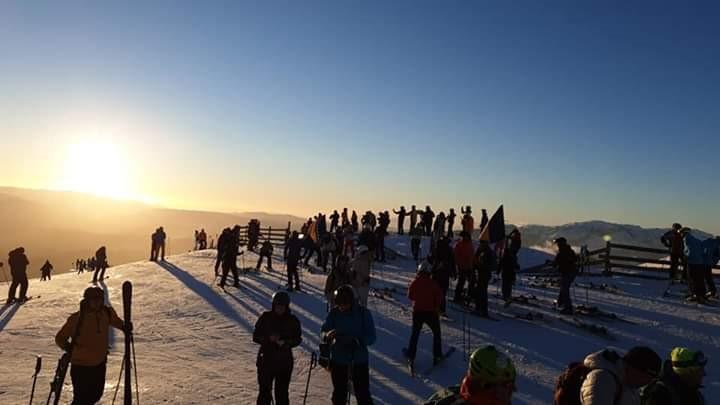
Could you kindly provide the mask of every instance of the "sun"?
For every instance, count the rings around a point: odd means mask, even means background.
[[[117,199],[133,199],[130,169],[131,165],[120,145],[110,141],[102,140],[82,140],[68,145],[58,182],[56,186],[61,189],[71,191],[84,192]]]

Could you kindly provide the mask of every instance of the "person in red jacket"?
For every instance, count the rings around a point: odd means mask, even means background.
[[[418,267],[418,272],[416,277],[410,284],[408,291],[408,297],[413,303],[413,311],[412,332],[408,348],[403,350],[408,360],[409,365],[411,369],[413,368],[419,336],[424,323],[430,327],[433,334],[433,364],[436,364],[442,360],[441,332],[439,315],[441,302],[443,297],[442,291],[440,287],[431,277],[432,266],[426,259]]]
[[[468,281],[468,296],[472,294],[469,293],[474,290],[475,284],[475,280],[473,268],[474,260],[474,247],[469,233],[464,231],[460,233],[462,240],[457,243],[454,249],[455,260],[458,272],[458,279],[455,290],[454,301],[457,303],[462,303],[465,301],[464,290],[465,282]]]

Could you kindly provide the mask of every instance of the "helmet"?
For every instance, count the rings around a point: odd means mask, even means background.
[[[355,295],[352,285],[345,284],[337,288],[334,293],[334,301],[336,305],[352,305],[355,300]]]
[[[89,287],[85,289],[83,296],[84,299],[88,299],[95,298],[104,299],[104,292],[101,288],[97,287]]]
[[[279,292],[274,293],[272,297],[272,306],[279,305],[283,305],[287,307],[289,306],[290,302],[290,298],[287,292],[281,291],[277,291]]]
[[[559,245],[567,245],[567,241],[566,238],[562,237],[561,237],[554,239],[553,243]]]
[[[500,385],[510,383],[514,385],[516,377],[516,370],[510,358],[503,353],[497,351],[495,347],[491,345],[486,345],[477,349],[471,354],[468,367],[468,373],[470,377],[485,386],[492,385]]]
[[[429,261],[428,260],[424,260],[418,265],[417,270],[417,274],[424,273],[431,273],[432,269],[432,267]]]
[[[682,347],[675,347],[670,354],[670,359],[673,371],[677,374],[681,375],[693,373],[704,367],[707,363],[707,359],[702,351],[697,351]]]

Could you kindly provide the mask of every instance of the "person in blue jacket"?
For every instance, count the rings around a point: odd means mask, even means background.
[[[704,283],[706,263],[705,250],[702,241],[696,238],[691,232],[690,228],[683,228],[681,232],[684,242],[684,250],[688,267],[687,275],[689,288],[692,295],[690,301],[705,302],[705,287]]]
[[[333,386],[332,405],[345,405],[348,401],[348,379],[352,380],[354,392],[358,405],[373,405],[370,393],[369,374],[369,357],[367,347],[376,341],[376,333],[373,318],[369,310],[357,303],[352,285],[342,285],[334,293],[335,307],[329,312],[321,328],[321,339],[331,345],[329,368]]]
[[[717,298],[717,289],[713,277],[713,268],[720,260],[720,236],[713,238],[709,238],[702,242],[705,249],[705,271],[704,276],[707,289],[706,297],[713,298]]]

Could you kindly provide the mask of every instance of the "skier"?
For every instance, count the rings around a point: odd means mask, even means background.
[[[508,236],[510,251],[517,255],[521,248],[522,244],[520,231],[515,227]]]
[[[463,215],[461,222],[462,227],[463,231],[469,233],[471,236],[474,228],[474,219],[471,214],[472,214],[471,206],[467,205],[464,211],[461,206],[461,212]],[[482,226],[481,229],[482,231]]]
[[[404,235],[404,222],[405,218],[408,214],[404,206],[401,206],[398,212],[394,209],[392,210],[394,214],[398,215],[398,235]]]
[[[272,254],[274,249],[272,244],[270,240],[266,239],[261,246],[259,254],[258,261],[256,267],[256,271],[259,271],[264,258],[267,258],[267,270],[272,272]]]
[[[446,236],[445,227],[445,222],[446,218],[444,212],[440,212],[436,217],[434,222],[432,236],[431,240],[431,244],[433,247],[436,246],[437,242],[441,237]]]
[[[95,252],[95,271],[93,275],[93,283],[98,283],[98,276],[99,274],[99,279],[101,282],[104,278],[105,271],[108,266],[107,259],[106,246],[102,246]]]
[[[372,260],[372,255],[367,246],[363,245],[360,245],[357,250],[357,255],[351,262],[352,285],[354,288],[359,302],[363,307],[367,307],[370,281],[370,276]]]
[[[456,276],[455,264],[453,251],[450,245],[450,240],[443,234],[438,241],[435,251],[432,257],[433,268],[432,269],[432,274],[433,278],[441,288],[442,292],[442,297],[440,307],[440,316],[446,316],[446,296],[449,288],[450,278]]]
[[[660,242],[670,250],[670,259],[671,263],[670,268],[670,279],[675,279],[679,278],[686,279],[687,275],[687,262],[685,261],[683,235],[681,233],[682,225],[678,223],[674,223],[671,230],[662,235]],[[682,265],[683,270],[679,272],[678,265]]]
[[[87,405],[94,404],[100,400],[104,392],[110,327],[122,330],[127,334],[133,331],[132,323],[125,324],[118,316],[113,308],[104,304],[104,291],[98,287],[89,287],[84,291],[83,299],[80,303],[80,312],[72,313],[55,337],[56,344],[63,350],[71,352],[71,368],[70,373],[73,386],[73,405]]]
[[[717,264],[720,259],[720,235],[715,238],[709,238],[702,242],[705,249],[705,265],[704,276],[707,289],[706,298],[718,298],[717,291],[713,276],[713,267]]]
[[[214,268],[215,272],[215,277],[219,277],[219,268],[222,262],[222,258],[224,257],[227,246],[231,233],[231,229],[226,227],[222,231],[218,238],[217,245],[217,252],[215,266]]]
[[[46,261],[40,270],[41,274],[41,281],[50,280],[51,280],[51,271],[53,270],[53,266],[47,259]]]
[[[454,234],[453,229],[456,216],[456,214],[453,208],[450,208],[447,217],[446,221],[447,223],[447,234],[450,239],[454,238]]]
[[[225,288],[228,272],[232,272],[234,282],[233,287],[240,288],[237,261],[238,255],[243,254],[239,252],[240,242],[240,226],[235,225],[228,235],[225,248],[223,249],[222,266],[222,274],[219,285],[223,289]]]
[[[703,395],[700,391],[705,374],[705,367],[707,359],[702,352],[680,347],[676,347],[671,351],[669,360],[665,361],[662,370],[662,374],[660,378],[641,390],[641,405],[703,405],[707,403]]]
[[[386,262],[385,255],[385,238],[387,234],[386,228],[382,226],[378,226],[375,231],[375,239],[376,243],[375,254],[375,259],[379,262]]]
[[[20,286],[19,296],[17,299],[18,302],[23,303],[28,299],[27,295],[28,285],[29,285],[26,271],[29,264],[29,262],[23,247],[19,247],[9,252],[8,258],[8,265],[10,266],[12,281],[8,293],[8,298],[6,303],[10,304],[16,301],[15,294],[17,287]]]
[[[359,231],[358,216],[355,210],[353,210],[352,212],[351,219],[352,232],[357,232]]]
[[[460,385],[451,386],[435,393],[427,401],[424,405],[510,405],[512,401],[512,394],[515,390],[516,370],[510,358],[490,344],[477,348],[470,356],[468,369]]]
[[[410,340],[407,349],[403,352],[407,358],[411,369],[414,369],[414,364],[419,336],[424,324],[427,324],[433,334],[433,365],[437,365],[442,359],[441,333],[439,316],[443,297],[443,292],[439,285],[431,278],[432,266],[426,259],[418,266],[417,274],[415,278],[409,285],[407,297],[413,302],[412,323],[412,330]]]
[[[353,389],[358,405],[372,405],[373,401],[370,393],[369,374],[369,359],[367,347],[375,343],[376,333],[373,318],[370,311],[366,308],[357,304],[352,287],[345,284],[336,290],[334,296],[335,307],[328,314],[321,328],[321,340],[330,344],[330,363],[329,367],[333,386],[332,405],[344,405],[348,400],[348,380],[352,379]]]
[[[489,317],[488,308],[488,288],[489,282],[492,276],[492,272],[496,270],[497,264],[496,257],[487,240],[481,240],[475,254],[475,266],[477,270],[476,280],[477,284],[474,292],[476,305],[474,313],[481,317]]]
[[[327,308],[329,309],[334,307],[334,293],[341,285],[352,284],[353,279],[350,264],[350,260],[345,254],[338,257],[336,266],[332,268],[326,279],[324,291],[328,304]]]
[[[255,325],[252,341],[260,345],[256,361],[259,389],[257,400],[257,405],[270,405],[273,400],[272,390],[274,381],[274,404],[279,405],[289,405],[289,388],[294,362],[292,350],[302,342],[300,321],[290,312],[290,297],[286,292],[280,291],[273,294],[271,310],[262,313]]]
[[[410,229],[411,242],[411,252],[416,263],[419,259],[421,241],[424,231],[424,229],[421,222]]]
[[[300,290],[300,284],[298,270],[298,266],[301,256],[302,242],[297,231],[293,231],[291,236],[285,246],[283,256],[286,262],[286,266],[288,281],[287,290],[292,291],[295,289]],[[295,283],[293,288],[293,279]]]
[[[424,223],[425,229],[425,235],[428,236],[432,236],[432,231],[433,219],[435,216],[434,212],[432,210],[429,205],[427,205],[425,210],[422,214],[422,222]]]
[[[556,267],[561,275],[559,296],[556,302],[557,306],[561,314],[573,314],[573,309],[570,294],[570,289],[574,280],[578,273],[577,264],[577,256],[572,248],[564,237],[558,237],[554,242],[558,247],[558,252],[553,262],[554,267]]]
[[[198,237],[199,249],[204,251],[207,247],[207,235],[204,229],[204,228],[199,232]],[[255,243],[257,243],[257,241],[255,238]]]
[[[354,239],[354,235],[353,226],[349,225],[344,226],[343,239],[344,243],[343,244],[343,255],[350,256],[354,258],[355,254]]]
[[[647,385],[659,376],[662,360],[653,350],[647,347],[640,346],[631,348],[623,357],[611,349],[605,349],[588,355],[583,361],[582,368],[576,371],[571,368],[565,373],[581,372],[585,374],[584,379],[580,379],[581,383],[580,392],[580,400],[582,405],[602,405],[607,404],[630,405],[640,404],[639,389]],[[566,387],[567,392],[575,391]]]
[[[481,224],[480,229],[483,230],[489,221],[486,209],[481,209]]]
[[[410,230],[414,229],[416,226],[418,217],[421,212],[422,211],[417,210],[415,205],[411,205],[411,210],[406,214],[410,216]]]
[[[329,232],[332,233],[336,231],[338,227],[338,223],[340,216],[337,211],[338,210],[334,210],[332,214],[329,217],[331,221],[330,225],[330,229]]]
[[[156,229],[151,235],[151,252],[150,256],[149,261],[156,261],[157,259],[158,243],[159,243],[158,239],[158,235],[159,229]]]
[[[458,278],[455,290],[454,298],[454,302],[459,303],[465,303],[464,287],[467,280],[468,283],[468,297],[475,288],[475,281],[473,265],[474,263],[474,247],[469,234],[463,230],[460,234],[462,239],[454,246],[455,261],[457,268]]]
[[[505,251],[505,252],[500,260],[500,265],[498,270],[498,274],[501,274],[502,280],[502,297],[505,302],[506,307],[510,305],[512,301],[512,289],[516,279],[516,272],[519,268],[517,257],[516,253],[512,250]]]
[[[705,292],[705,251],[702,242],[694,236],[689,228],[684,228],[679,232],[683,235],[684,251],[686,257],[688,285],[692,295],[688,300],[701,303],[706,303]]]

